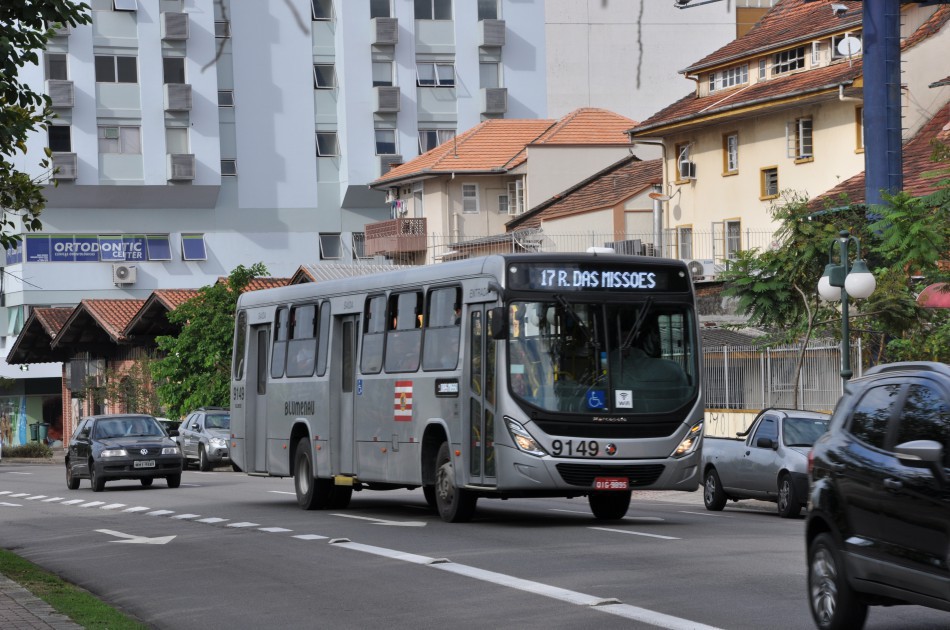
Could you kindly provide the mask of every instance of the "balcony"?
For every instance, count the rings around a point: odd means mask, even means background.
[[[426,251],[426,218],[399,218],[365,225],[365,247],[364,252],[365,256],[406,254]]]

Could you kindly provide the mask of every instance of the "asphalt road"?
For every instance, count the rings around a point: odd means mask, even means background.
[[[421,491],[360,492],[345,511],[305,512],[296,507],[291,480],[255,478],[232,472],[185,472],[181,488],[170,490],[159,480],[149,489],[130,481],[110,482],[103,493],[93,493],[86,480],[76,492],[67,490],[60,466],[16,465],[7,460],[0,469],[0,544],[76,583],[155,628],[444,628],[648,628],[812,629],[805,596],[803,519],[779,519],[772,504],[739,502],[716,514],[705,511],[699,493],[638,493],[625,520],[608,524],[592,518],[585,500],[481,500],[475,520],[466,524],[445,524],[426,507]],[[950,624],[949,614],[918,607],[872,608],[867,629],[944,629]]]

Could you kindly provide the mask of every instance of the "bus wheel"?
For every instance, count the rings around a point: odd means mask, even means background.
[[[308,437],[304,437],[299,440],[295,454],[294,471],[294,484],[298,505],[305,510],[325,509],[330,506],[330,502],[333,489],[333,480],[315,479],[312,455],[310,443]]]
[[[349,505],[352,495],[353,488],[344,486],[333,486],[328,503],[328,507],[331,509],[344,509]]]
[[[592,492],[588,497],[591,510],[596,518],[602,520],[618,520],[624,517],[628,509],[631,499],[631,492],[627,491],[610,491],[606,492]]]
[[[429,508],[433,509],[437,509],[436,490],[435,486],[429,485],[423,486],[423,491],[424,497]]]
[[[476,508],[477,496],[470,491],[457,487],[455,483],[454,467],[451,459],[449,446],[448,442],[443,442],[439,449],[436,461],[436,481],[435,492],[436,506],[442,519],[447,522],[468,522],[472,517]]]

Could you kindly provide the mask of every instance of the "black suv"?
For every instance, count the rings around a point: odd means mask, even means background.
[[[914,604],[950,611],[950,482],[950,366],[939,363],[890,363],[869,369],[863,377],[849,381],[833,415],[829,431],[817,441],[811,453],[809,510],[806,523],[809,604],[817,627],[824,629],[862,628],[870,605]]]

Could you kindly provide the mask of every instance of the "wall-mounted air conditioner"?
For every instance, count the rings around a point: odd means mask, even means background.
[[[76,153],[52,153],[51,160],[53,171],[52,178],[58,180],[76,180],[78,172],[78,161]]]
[[[507,88],[481,88],[481,112],[485,114],[503,114],[507,112]]]
[[[179,12],[163,12],[161,15],[161,36],[162,40],[187,40],[189,35],[188,13]]]
[[[375,86],[376,98],[376,103],[375,112],[380,113],[400,112],[400,88],[397,86]]]
[[[70,108],[74,107],[74,88],[73,81],[69,80],[57,80],[51,79],[46,81],[46,92],[49,96],[51,101],[51,107],[55,109]]]
[[[135,265],[122,263],[115,263],[112,268],[113,281],[115,285],[133,284],[136,282],[137,270]]]
[[[690,260],[686,262],[691,276],[694,281],[713,280],[717,275],[719,266],[715,264],[714,260],[708,259],[703,260]]]
[[[496,19],[486,19],[478,22],[479,34],[479,47],[501,47],[505,45],[506,31],[506,25],[504,20]]]
[[[400,155],[379,155],[380,163],[380,176],[387,174],[390,169],[403,163],[403,157]]]
[[[398,43],[398,22],[396,18],[388,17],[373,17],[375,38],[373,44],[378,45],[394,45]]]
[[[164,84],[164,109],[167,111],[190,111],[192,108],[192,88],[190,84],[174,84]]]
[[[167,154],[167,180],[172,181],[193,180],[195,177],[195,154]]]

